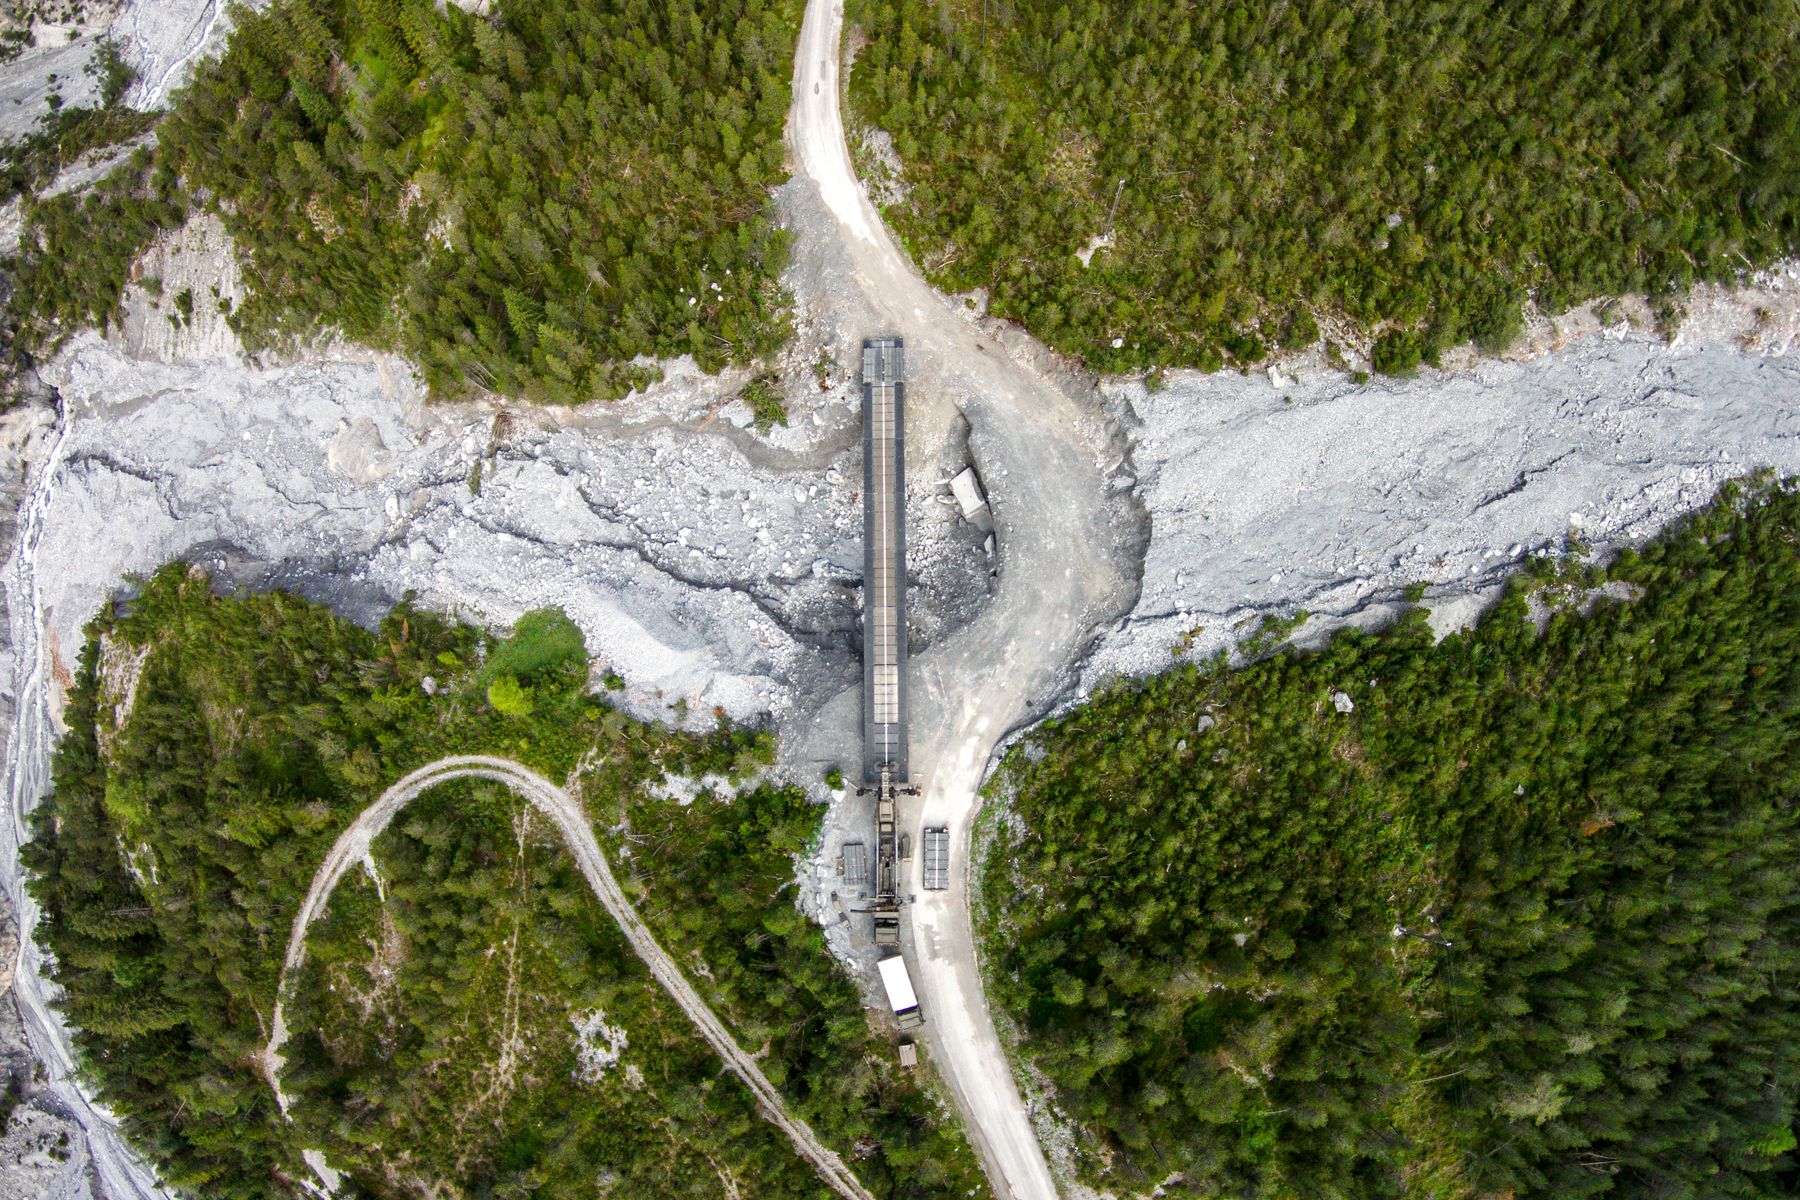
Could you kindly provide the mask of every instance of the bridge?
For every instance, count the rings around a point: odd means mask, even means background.
[[[864,780],[876,784],[884,771],[902,783],[907,777],[907,732],[903,678],[906,657],[904,441],[904,349],[898,337],[866,340],[863,351],[865,586],[864,638]]]
[[[905,361],[903,341],[896,336],[865,340],[863,347],[865,585],[864,626],[863,775],[862,790],[876,795],[876,854],[873,903],[874,937],[878,946],[899,944],[898,862],[909,849],[897,830],[897,795],[910,791],[904,673],[906,658],[904,432]]]

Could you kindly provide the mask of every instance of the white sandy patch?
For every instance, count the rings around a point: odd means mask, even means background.
[[[728,801],[735,796],[741,786],[755,786],[754,782],[735,785],[727,776],[716,773],[708,773],[699,777],[679,774],[665,774],[661,780],[647,789],[649,794],[659,799],[674,802],[684,807],[690,805],[704,793],[711,793],[715,798]]]
[[[578,1083],[589,1086],[597,1084],[607,1072],[618,1066],[630,1042],[624,1027],[609,1024],[602,1009],[596,1008],[584,1013],[571,1013],[570,1019],[575,1035],[577,1063],[573,1076]]]

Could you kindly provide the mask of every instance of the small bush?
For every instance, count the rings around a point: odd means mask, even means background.
[[[1320,332],[1317,322],[1312,313],[1304,309],[1299,309],[1291,314],[1283,326],[1279,340],[1281,347],[1288,349],[1300,349],[1310,346],[1318,340]]]
[[[511,718],[522,719],[529,717],[534,709],[530,694],[516,678],[508,674],[503,674],[494,678],[488,686],[486,694],[489,704],[498,712]]]
[[[1226,337],[1226,347],[1230,354],[1241,363],[1252,364],[1259,362],[1267,356],[1268,350],[1266,343],[1256,334],[1247,332],[1234,332]]]
[[[544,608],[528,612],[519,619],[512,635],[496,647],[490,660],[489,669],[494,675],[507,674],[529,681],[570,664],[578,663],[585,666],[587,656],[585,642],[580,630],[560,609]]]
[[[1382,335],[1375,344],[1371,356],[1372,364],[1376,371],[1387,375],[1404,376],[1413,374],[1419,365],[1425,350],[1423,339],[1418,333],[1407,330],[1392,330]]]
[[[1515,292],[1505,291],[1489,297],[1471,321],[1469,333],[1477,347],[1488,354],[1502,354],[1515,343],[1524,330],[1522,300]]]
[[[783,397],[772,376],[765,375],[758,377],[745,387],[741,397],[751,410],[755,426],[759,432],[766,433],[776,425],[787,427],[787,417]]]

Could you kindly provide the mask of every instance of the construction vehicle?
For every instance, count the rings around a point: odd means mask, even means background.
[[[947,890],[949,879],[949,831],[947,826],[926,827],[923,831],[923,885],[926,890]]]

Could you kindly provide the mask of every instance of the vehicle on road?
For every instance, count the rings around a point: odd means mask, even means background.
[[[923,1019],[909,973],[902,956],[896,954],[880,960],[878,967],[891,1009],[901,1029],[917,1028],[923,1024]]]

